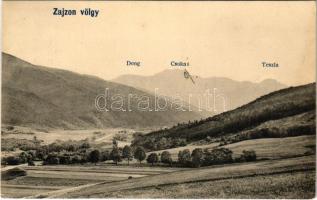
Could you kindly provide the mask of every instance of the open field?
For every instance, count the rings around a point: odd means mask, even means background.
[[[95,129],[81,130],[38,130],[26,127],[15,126],[13,130],[6,130],[6,128],[2,128],[2,132],[1,135],[2,139],[10,138],[14,138],[23,139],[33,140],[34,136],[36,136],[38,140],[42,140],[44,144],[49,144],[54,142],[57,140],[65,141],[70,140],[83,140],[87,139],[91,142],[95,144],[106,143],[111,143],[113,138],[117,134],[127,134],[127,142],[122,142],[118,141],[120,146],[124,146],[126,144],[130,144],[132,139],[132,134],[136,132],[145,133],[152,131],[152,129],[138,129],[116,128]]]
[[[240,178],[231,178],[222,180],[190,183],[168,185],[164,186],[158,186],[120,191],[112,192],[105,197],[118,198],[180,198],[184,199],[193,198],[217,198],[221,199],[228,198],[236,199],[259,198],[264,199],[285,198],[289,199],[294,198],[300,199],[313,198],[315,195],[315,170],[310,171],[297,172],[259,176]]]
[[[39,195],[42,197],[77,198],[94,197],[99,198],[104,197],[108,197],[109,194],[120,191],[141,189],[153,187],[170,186],[181,184],[190,183],[214,181],[236,178],[243,178],[257,176],[269,175],[310,171],[315,170],[315,156],[306,156],[302,157],[277,160],[261,161],[249,163],[242,163],[223,165],[184,170],[157,175],[138,178],[107,183],[106,182],[78,189],[53,192],[45,194],[46,193]]]
[[[226,164],[199,168],[174,168],[158,166],[150,167],[144,164],[139,165],[135,159],[128,167],[125,161],[116,166],[108,162],[95,165],[89,164],[79,165],[19,166],[27,172],[27,176],[1,182],[2,197],[41,197],[80,198],[91,197],[102,198],[106,197],[161,198],[283,198],[310,198],[314,196],[315,178],[315,135],[283,138],[261,139],[244,141],[224,146],[233,150],[235,158],[244,150],[255,150],[259,159],[264,159],[255,162]],[[217,144],[210,144],[202,146],[192,145],[185,147],[169,149],[176,161],[179,149],[212,148]],[[127,179],[130,175],[133,179]]]
[[[177,168],[164,168],[152,167],[154,168],[146,167],[139,168],[133,167],[126,167],[102,165],[72,166],[66,166],[60,165],[58,166],[19,166],[23,169],[27,171],[27,176],[15,178],[15,179],[3,181],[1,183],[2,197],[23,197],[30,196],[46,192],[50,192],[55,190],[59,190],[76,187],[83,185],[105,182],[109,183],[122,180],[126,180],[130,176],[134,178],[142,177],[152,175],[157,175],[161,173],[166,173],[181,170]]]
[[[276,159],[293,157],[300,156],[308,154],[313,154],[315,151],[316,139],[315,135],[307,135],[303,136],[292,137],[282,138],[278,138],[258,139],[242,141],[237,143],[226,145],[223,147],[231,149],[234,153],[233,156],[236,157],[242,154],[242,150],[255,150],[258,158],[261,159]]]
[[[1,197],[8,198],[21,198],[33,195],[44,192],[48,192],[52,191],[57,190],[57,187],[50,187],[32,186],[23,186],[15,185],[1,184]]]
[[[301,156],[312,151],[315,146],[316,140],[316,135],[305,135],[303,136],[292,137],[280,138],[274,138],[256,139],[243,141],[223,146],[221,147],[230,148],[233,152],[233,157],[237,157],[240,156],[243,150],[255,150],[258,158],[261,159],[275,159],[292,157]],[[196,148],[203,148],[211,149],[218,146],[220,143],[210,143],[212,144],[200,145],[188,145],[184,147],[173,148],[167,150],[171,153],[173,160],[178,160],[178,154],[180,150],[188,149],[191,151]],[[155,151],[156,153],[160,153],[165,150]]]
[[[27,129],[27,131],[20,127],[18,127],[16,132],[13,131],[2,134],[2,138],[12,138],[27,139],[31,140],[36,136],[38,140],[42,140],[44,144],[48,144],[52,143],[57,140],[65,141],[70,140],[82,140],[87,139],[91,141],[93,141],[97,143],[106,142],[112,142],[112,139],[114,135],[118,133],[118,132],[123,129],[103,129],[87,130],[54,130],[47,132],[36,131]],[[126,130],[128,135],[134,132],[132,129],[130,130],[124,129],[125,130]]]

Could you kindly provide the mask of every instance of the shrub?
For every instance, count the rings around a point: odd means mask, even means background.
[[[21,163],[19,157],[10,156],[6,158],[6,163],[9,165],[17,165]]]
[[[118,134],[120,133],[117,134],[112,138],[118,141],[127,141],[128,137],[127,134],[123,133],[124,134]]]
[[[85,149],[86,149],[90,148],[90,144],[87,142],[83,142],[80,146],[80,148]]]
[[[38,147],[39,149],[39,143],[36,142],[36,143],[32,140],[25,139],[11,138],[2,138],[1,143],[1,150],[4,151],[12,151],[17,148],[18,148],[24,151],[31,150],[36,150]]]
[[[50,164],[48,165],[53,164],[51,165],[55,164],[57,164],[55,165],[59,164],[59,157],[58,159],[57,155],[53,154],[49,154],[46,159],[45,159],[43,164]]]
[[[35,163],[31,160],[29,161],[28,162],[28,166],[35,166]]]
[[[70,156],[64,155],[63,156],[59,156],[59,164],[71,164],[71,160]]]
[[[250,151],[244,150],[243,151],[241,157],[243,158],[240,158],[248,162],[251,161],[255,161],[257,157],[256,154],[257,153],[253,150],[248,150]]]

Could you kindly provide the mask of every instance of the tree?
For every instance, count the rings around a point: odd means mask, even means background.
[[[232,156],[233,152],[229,149],[225,148],[216,148],[218,149],[214,149],[210,152],[208,151],[204,153],[204,161],[205,165],[221,164],[226,163],[230,163],[233,161]]]
[[[70,156],[66,155],[63,155],[59,156],[59,163],[62,164],[71,164],[71,160]]]
[[[125,145],[123,149],[122,156],[124,159],[127,159],[128,163],[129,166],[129,161],[133,159],[132,150],[132,148],[130,146],[126,145]]]
[[[96,164],[100,159],[100,154],[99,150],[94,150],[90,152],[89,157],[89,161]]]
[[[118,162],[121,162],[121,153],[118,147],[116,146],[114,146],[110,154],[110,159],[114,161],[117,166]]]
[[[77,155],[73,156],[71,159],[71,163],[76,164],[76,163],[80,163],[81,159],[82,159],[81,156]]]
[[[202,163],[203,159],[203,150],[201,148],[197,148],[195,149],[194,149],[191,156],[192,158],[192,163],[194,167],[200,167]]]
[[[26,163],[28,160],[28,154],[25,152],[21,152],[19,155],[20,162],[22,163]]]
[[[45,160],[44,159],[44,164],[59,164],[59,159],[56,154],[49,154]]]
[[[153,167],[154,163],[157,163],[158,161],[158,155],[155,153],[151,153],[147,158],[147,162],[152,164]]]
[[[190,150],[188,149],[186,149],[182,151],[179,151],[178,155],[178,159],[179,163],[185,166],[189,165],[191,161],[191,157]]]
[[[35,151],[35,158],[40,160],[44,160],[48,153],[48,146],[42,146]]]
[[[88,162],[88,155],[84,154],[81,156],[80,163],[80,164],[84,164],[84,163]]]
[[[90,145],[88,141],[84,141],[80,146],[80,148],[85,149],[89,149],[90,147]]]
[[[111,159],[110,156],[110,152],[107,150],[101,153],[101,157],[100,161],[106,161]]]
[[[161,155],[161,162],[163,163],[170,164],[171,166],[172,162],[172,158],[170,152],[166,151],[163,151]]]
[[[75,146],[71,144],[71,145],[68,146],[67,150],[71,152],[74,152],[75,150]]]
[[[28,161],[28,166],[35,166],[35,162],[34,164],[33,160],[29,160],[31,161]]]
[[[146,157],[145,151],[144,148],[139,146],[140,147],[137,147],[134,153],[134,156],[138,161],[139,159],[140,165],[141,163]]]

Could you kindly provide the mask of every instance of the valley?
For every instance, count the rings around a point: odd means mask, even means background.
[[[316,83],[311,83],[304,85],[289,87],[274,80],[265,80],[259,83],[241,82],[219,77],[204,78],[198,77],[195,85],[185,80],[181,71],[164,71],[150,77],[122,76],[112,81],[107,81],[100,78],[32,64],[11,55],[3,53],[3,61],[1,147],[1,197],[6,198],[301,198],[311,198],[315,197],[316,115]],[[200,112],[197,102],[193,102],[193,111],[187,108],[192,105],[184,101],[179,110],[175,108],[172,96],[180,92],[180,96],[190,95],[194,91],[201,92],[209,88],[218,88],[230,98],[229,111],[221,111],[217,113],[206,111]],[[157,102],[164,101],[166,109],[158,111],[140,110],[140,98],[129,98],[130,93],[140,97],[148,97],[144,104],[154,109]],[[163,92],[156,95],[149,91],[154,87],[158,87]],[[183,83],[169,88],[170,81]],[[110,109],[115,105],[120,110],[116,111]],[[112,91],[104,94],[108,87]],[[100,99],[104,100],[104,104],[100,103]]]

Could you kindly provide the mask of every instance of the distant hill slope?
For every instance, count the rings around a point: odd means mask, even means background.
[[[310,134],[315,134],[315,118],[316,100],[315,96],[316,92],[316,86],[313,82],[312,84],[289,88],[280,90],[261,97],[252,102],[233,110],[199,121],[188,124],[184,124],[167,129],[150,133],[134,141],[133,145],[141,145],[150,150],[154,150],[163,149],[170,146],[165,145],[158,146],[153,144],[158,144],[162,143],[162,138],[168,139],[173,138],[181,138],[185,139],[189,142],[197,141],[209,137],[211,140],[224,137],[230,142],[234,142],[249,139],[268,137],[283,137]]]
[[[201,118],[200,114],[186,110],[184,111],[177,111],[175,107],[171,107],[171,102],[168,100],[168,106],[166,111],[155,112],[153,111],[139,111],[139,99],[135,98],[130,99],[130,111],[125,112],[109,110],[109,112],[103,111],[98,111],[95,107],[95,98],[101,94],[105,94],[105,89],[109,87],[108,102],[117,101],[114,95],[121,95],[123,99],[124,109],[128,110],[128,95],[132,94],[138,97],[145,96],[149,98],[149,107],[154,109],[155,98],[152,94],[124,85],[103,80],[99,78],[91,76],[78,74],[68,71],[33,65],[9,54],[2,53],[2,123],[7,124],[34,127],[44,127],[58,129],[97,128],[110,127],[141,127],[168,126],[176,123]],[[113,104],[117,107],[121,104]],[[106,106],[109,108],[110,102]]]
[[[154,93],[157,87],[157,93],[168,96],[174,96],[177,94],[184,100],[197,107],[201,106],[202,109],[208,110],[213,114],[222,113],[220,112],[231,110],[254,100],[258,97],[283,88],[287,87],[286,85],[282,84],[275,80],[271,79],[267,79],[259,83],[256,83],[244,81],[243,82],[232,80],[228,78],[216,77],[205,78],[193,76],[195,83],[194,85],[189,79],[184,79],[184,70],[173,69],[169,69],[151,76],[125,75],[120,76],[113,81],[148,91]],[[204,95],[208,89],[211,94],[220,95],[214,100],[212,96],[210,99],[209,108],[207,108],[205,97]],[[225,110],[224,107],[222,97],[225,97]],[[190,93],[193,97],[188,97]]]

